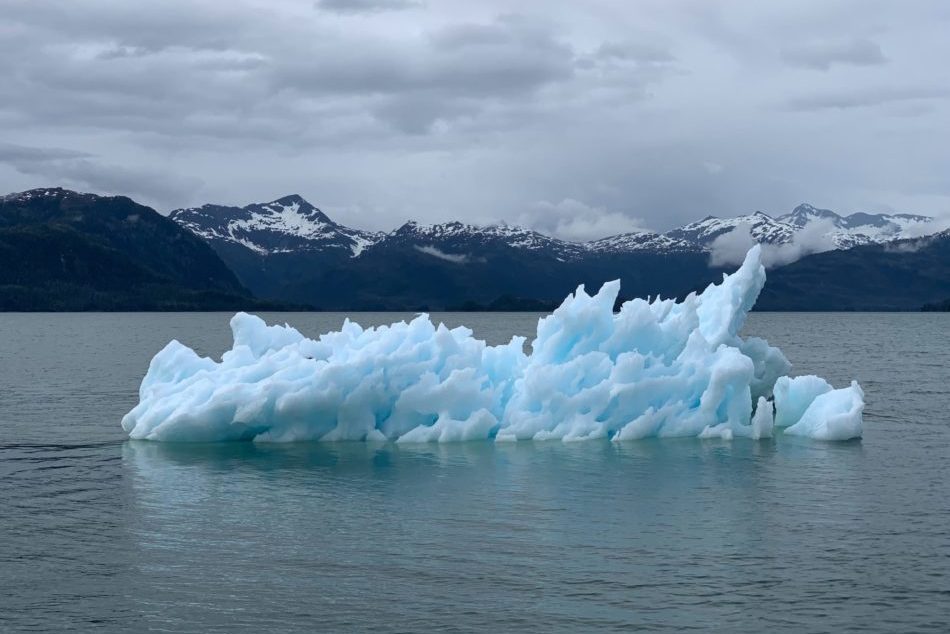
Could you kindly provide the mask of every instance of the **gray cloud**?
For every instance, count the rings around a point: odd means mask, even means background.
[[[557,203],[542,201],[532,204],[526,212],[517,217],[516,222],[521,225],[527,226],[551,235],[556,235],[569,240],[581,242],[597,239],[613,235],[640,230],[640,222],[625,214],[591,206],[573,199],[565,199]]]
[[[853,39],[846,41],[824,42],[813,42],[794,45],[783,48],[781,52],[782,58],[791,65],[820,70],[828,70],[835,64],[862,66],[871,66],[885,64],[887,60],[878,44],[866,39]]]
[[[789,100],[788,105],[792,110],[808,110],[845,109],[871,107],[906,102],[926,101],[936,99],[946,99],[950,94],[950,89],[939,87],[900,87],[888,86],[862,90],[845,92],[840,90],[823,94],[796,97]]]
[[[387,11],[395,11],[416,8],[421,6],[421,3],[408,0],[317,0],[316,5],[319,9],[331,12],[346,14],[373,13]]]
[[[733,2],[727,0],[641,1],[595,0],[582,6],[568,0],[525,1],[513,16],[505,1],[275,0],[265,8],[249,1],[171,0],[160,3],[130,3],[125,0],[5,0],[0,52],[0,139],[0,192],[47,180],[140,196],[165,209],[206,202],[247,203],[297,191],[354,225],[387,229],[407,220],[519,221],[575,239],[642,226],[661,230],[709,214],[787,210],[804,199],[819,200],[842,212],[887,209],[940,215],[950,211],[950,193],[939,187],[950,167],[943,140],[950,132],[950,112],[941,86],[950,85],[950,72],[938,61],[950,56],[950,11],[942,0],[925,0],[900,6],[885,0]]]
[[[41,177],[48,180],[50,185],[75,187],[107,194],[134,196],[146,204],[163,204],[180,197],[191,195],[201,187],[201,180],[196,177],[172,173],[148,171],[100,162],[91,154],[67,149],[20,146],[0,143],[0,164],[5,164],[24,175]]]
[[[0,162],[9,163],[15,165],[29,163],[45,162],[61,160],[69,160],[83,158],[90,156],[89,154],[81,151],[59,148],[44,148],[24,146],[0,142]]]
[[[675,61],[675,58],[668,49],[658,44],[644,41],[626,41],[622,42],[603,42],[596,51],[596,57],[600,59],[632,61],[647,63],[667,63]]]
[[[574,68],[572,47],[557,41],[548,29],[516,16],[501,16],[482,23],[457,23],[432,29],[404,42],[378,38],[357,44],[338,35],[314,40],[292,31],[273,42],[264,42],[236,27],[233,48],[223,48],[211,34],[203,38],[196,24],[181,37],[177,33],[178,25],[166,20],[170,40],[158,44],[155,34],[145,38],[126,38],[124,44],[104,43],[91,54],[62,58],[60,51],[22,39],[22,47],[34,49],[35,56],[21,55],[16,74],[10,59],[10,71],[16,80],[0,92],[21,114],[38,124],[100,127],[178,136],[204,145],[208,139],[246,137],[283,144],[290,138],[305,145],[328,141],[340,127],[334,118],[354,119],[354,113],[364,113],[363,130],[376,135],[372,118],[401,132],[416,134],[426,131],[435,121],[506,105],[516,99],[525,105],[537,90],[552,83],[570,80]],[[41,11],[42,28],[59,31],[66,25]],[[86,27],[93,42],[103,38],[97,27],[80,21]],[[112,18],[133,32],[146,27],[128,22]]]

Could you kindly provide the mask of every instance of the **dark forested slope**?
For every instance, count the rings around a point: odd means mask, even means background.
[[[206,243],[164,216],[125,197],[105,197],[54,188],[33,190],[0,198],[0,310],[114,310],[229,309],[257,305],[234,275]]]

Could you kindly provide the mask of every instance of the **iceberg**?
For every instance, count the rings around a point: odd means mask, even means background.
[[[864,392],[856,381],[852,381],[850,387],[835,390],[822,378],[812,375],[793,378],[785,376],[779,378],[774,389],[776,411],[780,413],[775,422],[776,426],[787,427],[784,433],[824,440],[845,440],[861,436],[864,401]]]
[[[540,319],[528,353],[524,337],[513,337],[509,343],[491,347],[464,327],[450,329],[422,314],[410,321],[367,329],[347,319],[341,329],[310,340],[291,326],[268,326],[258,317],[239,312],[232,319],[233,346],[218,361],[202,357],[175,340],[153,357],[139,390],[139,403],[121,421],[130,438],[160,441],[376,441],[419,442],[607,439],[617,441],[650,437],[769,438],[780,428],[786,433],[833,441],[862,435],[863,393],[857,383],[838,391],[817,377],[788,378],[791,365],[781,351],[759,338],[740,338],[739,332],[766,279],[759,246],[751,248],[739,270],[682,301],[633,299],[613,312],[620,282],[607,282],[592,296],[581,285],[551,314]]]

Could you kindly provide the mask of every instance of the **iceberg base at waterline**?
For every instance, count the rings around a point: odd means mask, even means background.
[[[309,339],[290,326],[268,326],[256,316],[240,313],[232,317],[233,345],[218,361],[202,357],[175,340],[154,356],[139,389],[140,403],[121,420],[130,438],[163,441],[380,441],[417,442],[611,439],[617,441],[650,437],[767,438],[783,427],[785,433],[830,441],[861,437],[864,400],[859,384],[836,390],[816,376],[789,378],[790,364],[781,351],[759,338],[743,338],[738,335],[766,279],[758,247],[752,248],[737,272],[680,302],[671,299],[629,300],[613,313],[620,282],[608,282],[593,296],[580,287],[552,314],[540,319],[528,353],[520,336],[503,345],[489,346],[464,327],[449,329],[421,314],[411,321],[365,329],[347,319],[340,330]]]

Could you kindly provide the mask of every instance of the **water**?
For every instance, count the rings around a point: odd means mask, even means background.
[[[207,354],[220,354],[230,343],[225,314],[0,314],[0,631],[42,630],[163,631],[537,631],[625,630],[763,632],[854,631],[948,632],[950,620],[950,314],[753,314],[745,332],[765,337],[785,351],[800,373],[818,373],[840,386],[857,377],[868,394],[864,441],[832,444],[787,437],[766,441],[650,440],[626,443],[609,442],[375,446],[353,443],[279,446],[229,445],[178,446],[126,441],[117,421],[137,400],[137,386],[153,353],[174,337]],[[492,343],[532,332],[537,316],[520,314],[439,315],[452,325],[463,322]],[[342,314],[269,315],[313,335],[341,325]],[[360,314],[360,323],[390,322],[395,315]]]

